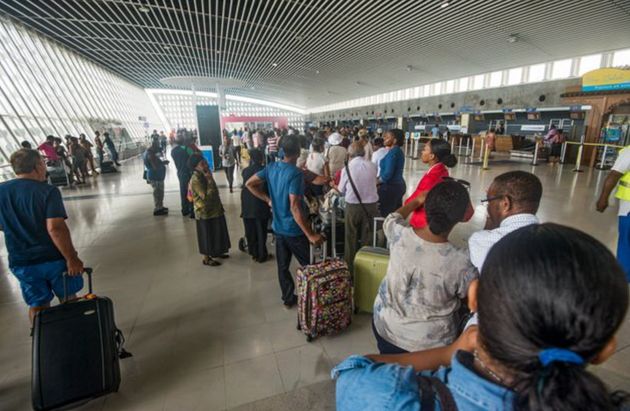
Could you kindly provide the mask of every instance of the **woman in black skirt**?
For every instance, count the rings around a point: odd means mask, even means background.
[[[210,171],[207,161],[199,154],[193,154],[188,161],[188,166],[193,172],[189,185],[189,191],[192,196],[197,226],[197,235],[200,252],[204,257],[202,261],[204,265],[217,266],[222,264],[215,258],[229,258],[227,254],[231,246],[223,207],[219,195],[218,189]]]

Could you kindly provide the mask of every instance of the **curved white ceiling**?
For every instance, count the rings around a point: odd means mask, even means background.
[[[444,0],[257,0],[0,0],[1,11],[54,38],[76,51],[146,88],[164,87],[158,79],[171,76],[211,76],[245,81],[248,88],[227,91],[232,94],[306,107],[312,107],[412,86],[484,72],[608,50],[630,47],[630,0],[536,0],[452,0],[447,7],[440,7]]]

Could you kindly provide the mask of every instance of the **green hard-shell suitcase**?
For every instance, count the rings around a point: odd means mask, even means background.
[[[354,263],[354,294],[355,312],[363,312],[372,313],[373,309],[374,301],[381,283],[386,274],[389,261],[389,250],[386,248],[365,246],[360,249],[355,256]],[[377,221],[382,221],[382,218],[376,218],[374,223],[375,243],[376,241],[376,227]]]

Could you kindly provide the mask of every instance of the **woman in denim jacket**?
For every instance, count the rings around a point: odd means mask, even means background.
[[[418,372],[431,362],[431,352],[404,354],[400,362],[408,362],[410,356],[416,355],[415,367],[375,361],[366,357],[352,356],[337,366],[332,373],[337,380],[337,410],[427,410],[433,404],[436,410],[457,409],[462,411],[501,410],[612,410],[627,409],[626,394],[610,394],[601,380],[587,370],[587,364],[601,364],[614,353],[616,348],[615,335],[623,321],[628,307],[628,289],[623,272],[614,257],[606,247],[589,235],[574,229],[553,224],[527,226],[507,235],[492,248],[485,262],[480,279],[471,285],[469,294],[471,308],[478,311],[479,322],[477,334],[468,345],[469,351],[460,350],[454,354],[450,367],[431,371]],[[434,387],[442,383],[455,406],[447,407],[443,397],[433,393],[420,392],[419,383],[426,385],[426,379],[417,376],[435,376]]]

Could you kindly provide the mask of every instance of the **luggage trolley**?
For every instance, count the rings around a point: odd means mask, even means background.
[[[66,169],[61,159],[56,161],[52,161],[47,163],[47,180],[49,184],[55,186],[59,187],[64,186],[70,186],[70,180]]]

